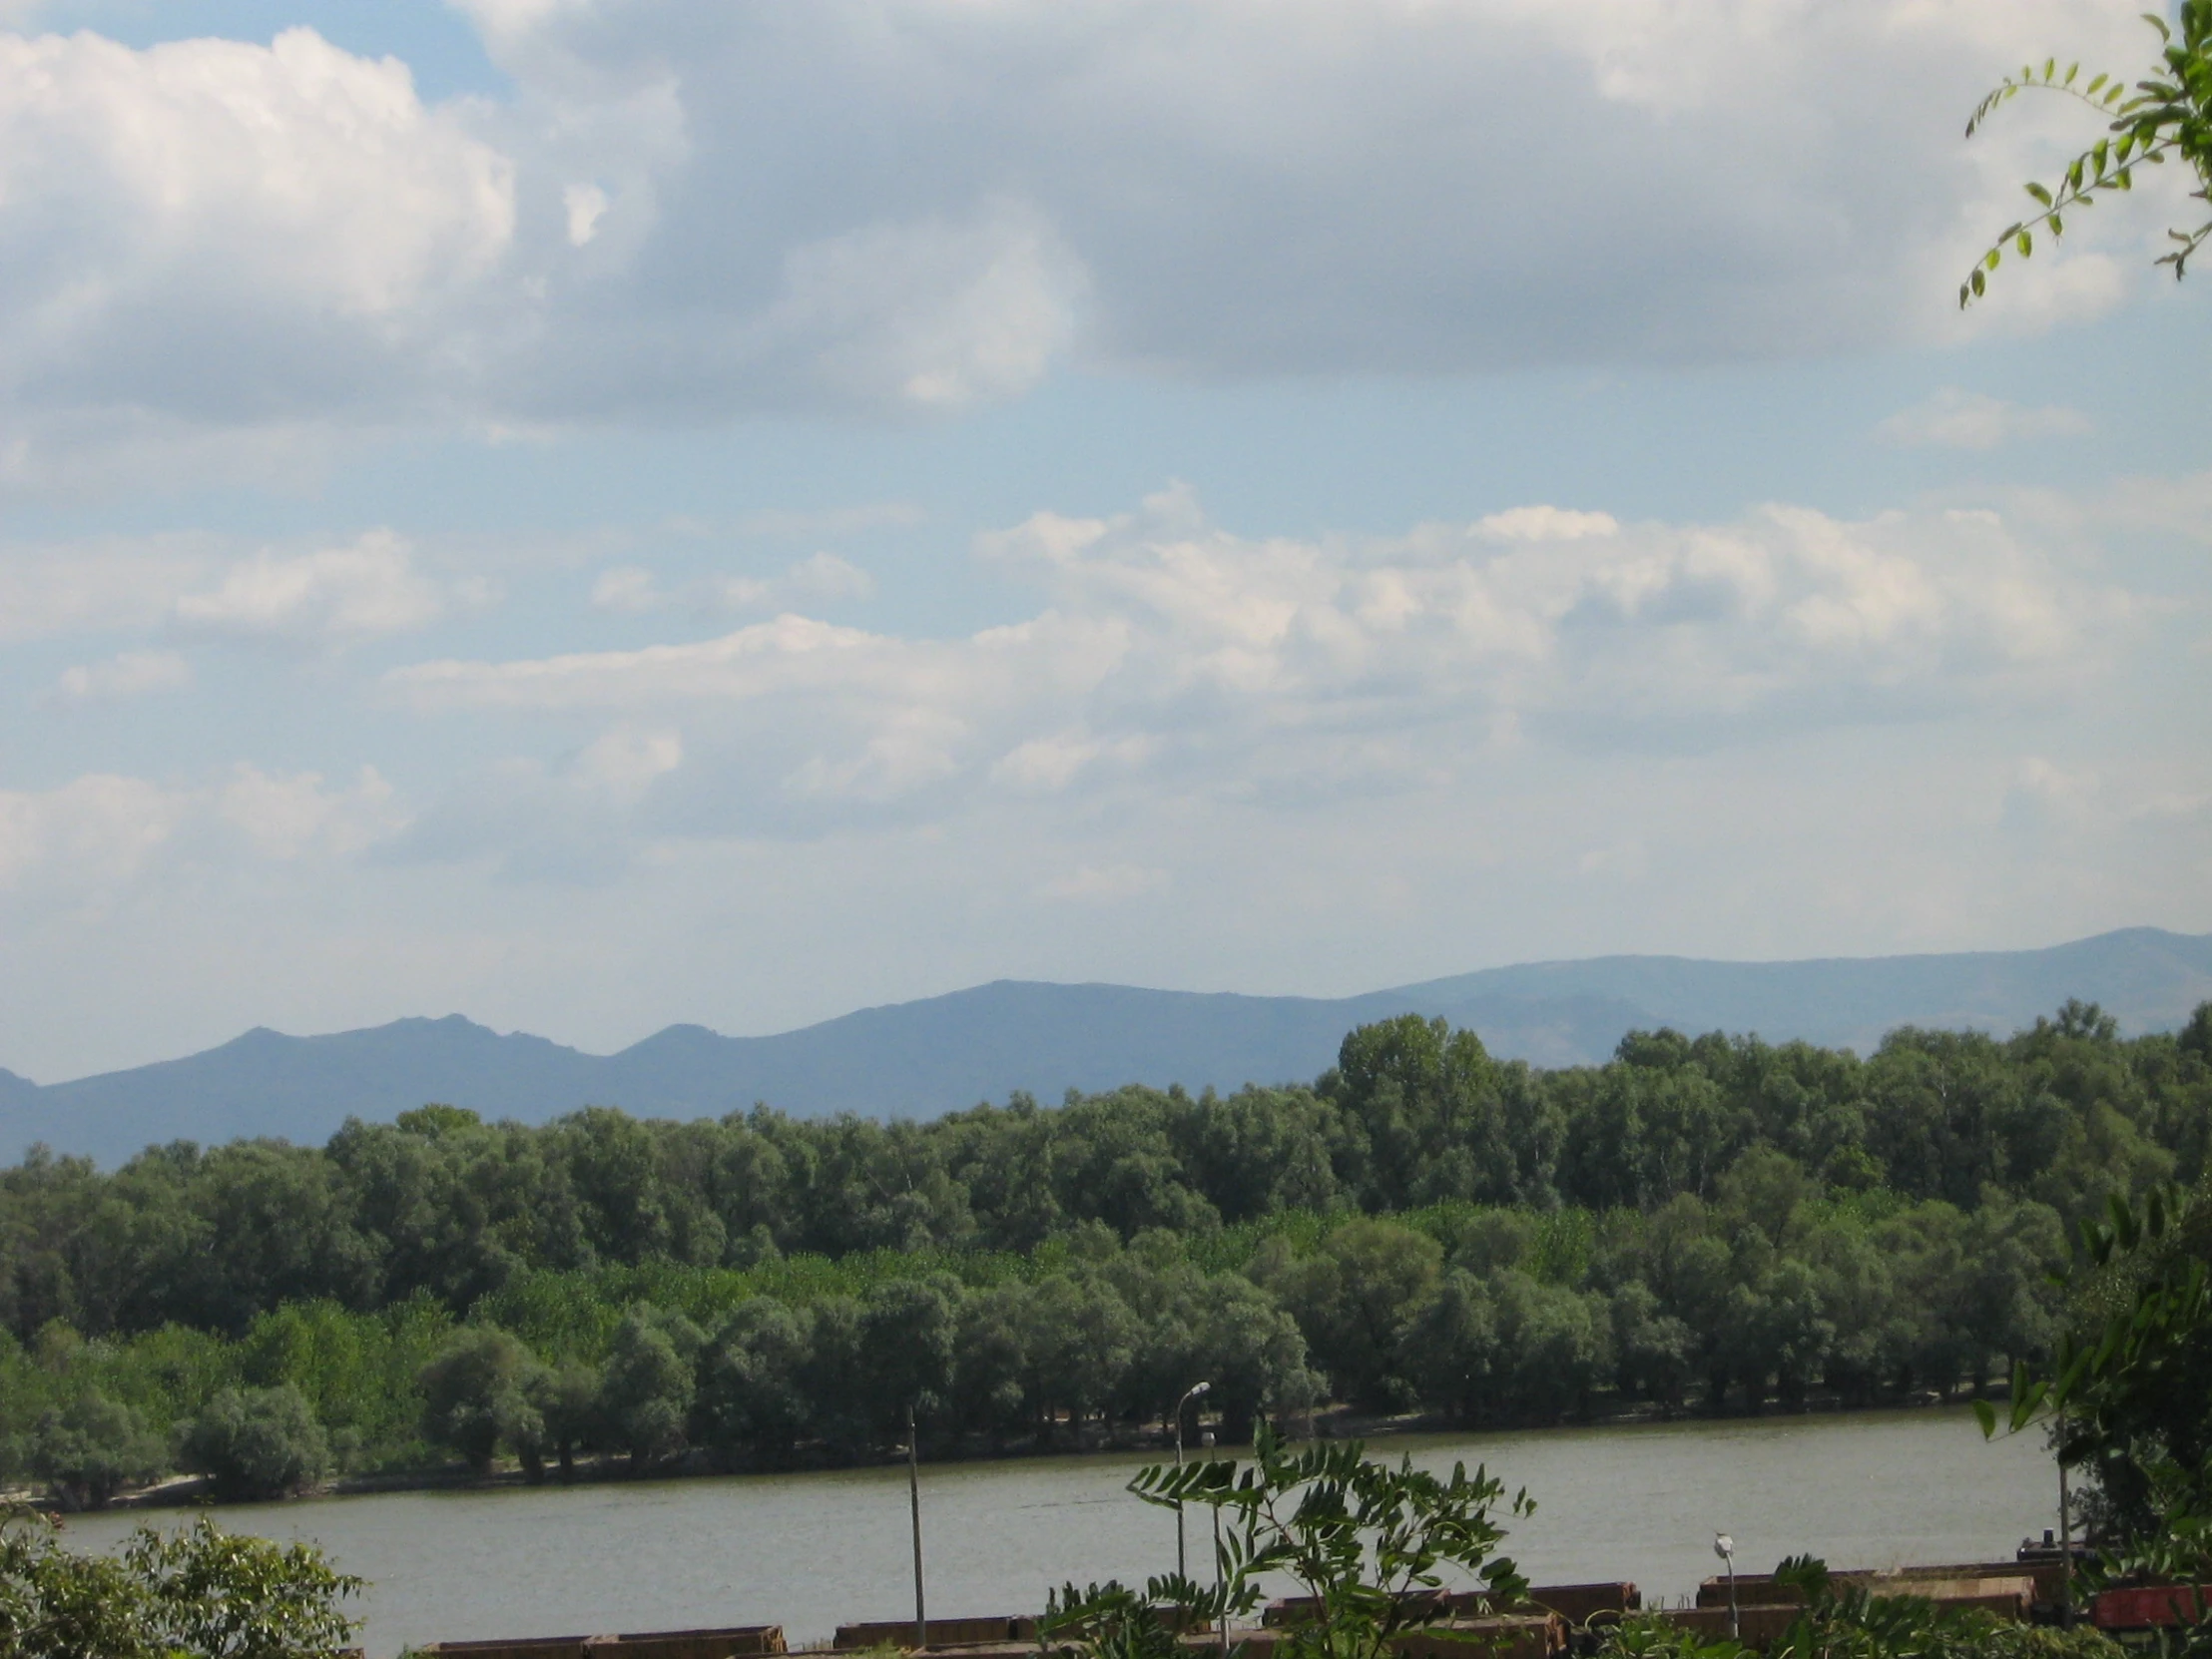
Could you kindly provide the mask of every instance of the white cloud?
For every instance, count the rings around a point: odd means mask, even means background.
[[[691,764],[660,801],[656,823],[699,830],[814,830],[855,816],[952,814],[972,783],[1030,799],[1133,786],[1287,802],[1434,787],[1525,748],[1723,748],[1784,732],[2038,704],[2101,670],[2130,622],[2125,595],[2083,587],[1987,513],[1889,514],[1860,524],[1777,506],[1722,525],[1628,525],[1548,506],[1362,543],[1243,539],[1208,522],[1187,491],[1173,490],[1111,520],[1042,515],[982,541],[983,556],[1043,584],[1048,602],[1028,621],[953,640],[905,638],[785,614],[711,640],[541,659],[429,662],[386,674],[389,694],[425,713],[494,709],[577,721],[657,719],[682,730]]]
[[[112,537],[44,547],[0,546],[0,645],[75,634],[149,629],[162,622],[177,597],[204,579],[219,554],[214,537],[173,536],[145,538]]]
[[[721,575],[690,580],[671,590],[663,587],[654,572],[632,565],[612,567],[602,573],[593,586],[591,603],[599,609],[628,614],[640,614],[677,607],[697,611],[762,611],[809,604],[829,604],[869,599],[875,592],[875,581],[867,572],[836,555],[820,550],[799,561],[776,577]]]
[[[384,860],[397,864],[479,864],[509,878],[594,883],[610,880],[629,866],[634,849],[628,818],[649,789],[683,765],[684,745],[676,733],[624,727],[605,733],[554,764],[519,757],[501,762],[461,780],[379,851]]]
[[[350,789],[328,790],[319,774],[271,775],[244,761],[235,766],[229,779],[213,792],[214,809],[222,821],[242,832],[254,849],[265,857],[293,860],[313,851],[342,855],[359,851],[399,826],[390,785],[371,767],[363,766]]]
[[[186,810],[186,802],[148,781],[113,775],[88,775],[46,792],[0,792],[0,894],[16,900],[28,895],[65,902],[100,899],[137,874],[176,829]]]
[[[468,298],[502,262],[516,226],[511,166],[453,113],[424,107],[403,64],[352,57],[306,29],[287,30],[267,46],[204,38],[133,50],[93,34],[0,38],[0,396],[38,413],[140,408],[218,425],[259,424],[388,403],[393,373],[419,382],[453,322],[449,307]]]
[[[408,544],[388,531],[374,531],[349,545],[291,557],[266,553],[231,565],[216,588],[180,596],[173,607],[174,625],[182,633],[234,639],[331,645],[424,627],[444,616],[455,595],[414,568]]]
[[[1476,533],[1504,541],[1574,540],[1590,536],[1609,536],[1618,532],[1619,524],[1610,514],[1559,509],[1548,505],[1522,506],[1479,519],[1474,526]]]
[[[126,652],[100,662],[70,667],[61,675],[48,696],[48,701],[67,706],[119,703],[150,694],[184,689],[193,682],[190,662],[175,652]]]
[[[2059,405],[2024,407],[1988,395],[1944,387],[1921,403],[1888,417],[1879,428],[1881,435],[1896,444],[1988,451],[2016,441],[2081,435],[2091,429],[2089,419],[2079,411]]]
[[[592,242],[598,233],[599,225],[610,205],[607,193],[595,184],[570,185],[564,192],[568,240],[572,247],[582,248]]]
[[[506,430],[635,417],[714,419],[753,409],[961,410],[1025,394],[1062,362],[1233,379],[1301,372],[1457,372],[1523,365],[1778,357],[2053,323],[2113,306],[2151,280],[2143,251],[2163,223],[2165,180],[2036,261],[2008,266],[1992,299],[1961,324],[1949,302],[1959,271],[2069,130],[2063,112],[2016,109],[1968,147],[1957,122],[2020,45],[2128,65],[2145,47],[2131,0],[1886,0],[1836,7],[1455,0],[1352,6],[1337,0],[1151,0],[1078,8],[1048,0],[822,0],[804,8],[488,0],[470,8],[515,89],[510,99],[424,106],[400,63],[354,57],[299,29],[266,46],[202,39],[135,51],[96,37],[0,37],[0,399],[15,421],[0,477],[65,477],[71,445],[190,442],[212,428],[301,434],[326,423],[459,422]]]
[[[351,787],[331,790],[316,773],[282,776],[241,762],[222,775],[198,784],[172,785],[116,774],[90,774],[45,791],[0,792],[0,899],[12,915],[83,909],[103,910],[182,863],[204,868],[233,864],[351,856],[396,828],[401,820],[390,788],[373,768],[364,767]]]

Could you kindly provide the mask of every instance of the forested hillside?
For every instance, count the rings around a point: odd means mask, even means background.
[[[2009,1039],[1904,1029],[1870,1055],[1663,1031],[1631,1034],[1606,1066],[1547,1071],[1492,1061],[1473,1034],[1410,1016],[1355,1030],[1316,1085],[1222,1096],[1131,1088],[1043,1107],[1021,1098],[923,1123],[794,1120],[766,1110],[680,1124],[591,1109],[534,1129],[431,1105],[388,1125],[350,1123],[319,1150],[267,1142],[154,1148],[113,1173],[38,1154],[0,1174],[0,1431],[11,1466],[86,1499],[182,1461],[243,1492],[300,1484],[331,1464],[382,1468],[513,1453],[533,1468],[589,1450],[740,1465],[871,1454],[893,1437],[911,1399],[939,1444],[1059,1443],[1159,1417],[1189,1382],[1209,1378],[1227,1429],[1327,1400],[1480,1420],[1549,1421],[1623,1403],[1719,1410],[1951,1391],[2047,1345],[2061,1316],[2046,1274],[2065,1259],[2070,1224],[2116,1194],[2203,1177],[2212,1122],[2212,1005],[2178,1034],[2122,1039],[2096,1008],[2073,1004]]]

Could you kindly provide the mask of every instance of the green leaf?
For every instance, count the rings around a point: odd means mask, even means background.
[[[2032,252],[2032,239],[2030,233],[2024,230],[2017,235],[2015,242],[2015,246],[2019,255],[2023,258],[2029,257]]]
[[[1973,1411],[1985,1438],[1993,1438],[1996,1427],[1996,1418],[1994,1410],[1988,1401],[1977,1397],[1971,1401]]]
[[[2049,191],[2037,183],[2031,182],[2024,186],[2026,193],[2044,207],[2049,208],[2052,204],[2052,198]]]

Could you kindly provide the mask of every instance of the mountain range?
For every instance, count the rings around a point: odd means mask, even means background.
[[[457,1015],[301,1038],[262,1028],[190,1057],[43,1086],[0,1069],[0,1157],[38,1143],[113,1165],[150,1143],[266,1135],[318,1143],[350,1116],[381,1120],[433,1099],[535,1123],[586,1104],[616,1105],[641,1115],[714,1115],[764,1102],[803,1117],[845,1111],[880,1117],[930,1115],[1025,1090],[1044,1100],[1130,1082],[1198,1088],[1310,1080],[1330,1065],[1352,1026],[1411,1010],[1475,1029],[1494,1054],[1551,1066],[1601,1061],[1630,1028],[1721,1030],[1868,1050],[1900,1024],[2009,1032],[2073,997],[2100,1002],[2128,1032],[2176,1028],[2212,991],[2212,936],[2131,927],[2039,950],[1761,962],[1626,955],[1500,967],[1338,999],[1181,992],[1114,985],[999,981],[927,999],[871,1008],[778,1035],[728,1038],[699,1025],[675,1025],[613,1055],[592,1055],[527,1033],[500,1034]]]

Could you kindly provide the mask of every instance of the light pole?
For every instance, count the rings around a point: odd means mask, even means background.
[[[1729,1534],[1715,1532],[1714,1551],[1726,1564],[1729,1582],[1729,1633],[1731,1640],[1740,1640],[1736,1580],[1733,1562],[1733,1539]]]
[[[2060,1627],[2070,1629],[2074,1624],[2073,1598],[2073,1550],[2071,1541],[2070,1500],[2067,1465],[2064,1456],[2065,1414],[2061,1409],[2057,1414],[2058,1441],[2059,1529],[2062,1558],[2060,1613]]]
[[[1183,1414],[1185,1406],[1192,1400],[1210,1391],[1210,1382],[1200,1381],[1186,1390],[1176,1403],[1174,1431],[1175,1467],[1179,1472],[1183,1465]],[[1179,1497],[1175,1506],[1177,1518],[1177,1568],[1179,1577],[1187,1576],[1183,1501]]]
[[[914,1628],[916,1649],[927,1649],[927,1624],[925,1612],[923,1571],[918,1492],[918,1437],[913,1403],[907,1406],[909,1494],[911,1523],[914,1585]]]
[[[1225,1560],[1222,1547],[1220,1506],[1218,1502],[1211,1505],[1217,1594],[1223,1585]],[[1218,1648],[1223,1659],[1227,1659],[1229,1647],[1228,1632],[1228,1607],[1225,1599],[1221,1606],[1218,1623]],[[1215,1445],[1215,1437],[1211,1430],[1202,1430],[1200,1440],[1201,1448],[1209,1450]]]

